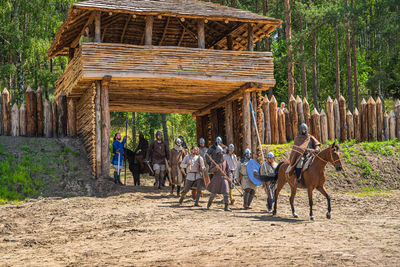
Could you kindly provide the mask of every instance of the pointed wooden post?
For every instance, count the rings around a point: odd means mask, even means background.
[[[384,115],[383,126],[384,137],[384,141],[388,141],[389,139],[389,116],[385,111]]]
[[[321,137],[321,143],[325,143],[328,139],[328,123],[326,114],[324,110],[322,108],[320,115],[320,119]]]
[[[26,105],[27,121],[27,135],[28,137],[32,137],[36,136],[37,132],[37,100],[35,92],[34,92],[30,86],[28,86],[28,87],[25,94]]]
[[[46,99],[44,103],[43,109],[44,113],[44,135],[47,139],[48,138],[52,137],[53,132],[52,127],[52,112],[51,107],[47,99]]]
[[[376,103],[372,97],[370,95],[370,97],[367,103],[368,117],[368,141],[376,141],[377,139],[377,125],[376,110]]]
[[[18,106],[15,102],[14,104],[11,111],[11,136],[19,136],[19,111]]]
[[[346,101],[344,97],[342,96],[340,96],[339,101],[340,120],[340,129],[341,127],[340,141],[342,142],[346,140],[348,136],[347,132],[346,113]]]
[[[297,106],[298,120],[298,125],[302,125],[300,124],[305,123],[304,113],[303,108],[303,104],[301,98],[298,96],[297,95],[296,102]]]
[[[285,121],[285,117],[284,113],[281,108],[278,112],[278,117],[279,141],[280,144],[284,144],[287,143],[286,135],[286,131],[285,127],[286,127]]]
[[[58,122],[58,116],[57,112],[58,108],[57,107],[57,103],[55,99],[52,102],[51,109],[52,107],[52,137],[57,138],[58,134],[58,125],[57,120]]]
[[[321,142],[321,133],[320,120],[320,116],[316,108],[315,107],[311,114],[311,117],[312,123],[311,123],[313,127],[313,135],[317,140]]]
[[[361,120],[359,112],[357,108],[356,107],[353,116],[354,134],[354,139],[358,142],[362,141],[361,140]]]
[[[310,109],[309,104],[306,98],[304,96],[303,101],[303,106],[304,120],[306,125],[310,128],[311,126],[311,120]],[[293,134],[293,140],[295,137],[294,132]]]
[[[396,137],[396,119],[394,111],[393,110],[390,112],[389,125],[389,138],[390,140],[394,140]]]
[[[354,122],[352,112],[351,114],[350,110],[349,110],[346,115],[347,129],[347,139],[350,140],[354,139]]]
[[[395,104],[395,108],[396,124],[396,136],[399,141],[400,139],[400,100],[397,100]]]
[[[273,144],[277,144],[279,143],[278,124],[277,104],[277,102],[274,96],[272,96],[272,97],[269,104],[270,110],[269,109],[270,115],[271,134],[271,143]]]
[[[335,139],[335,135],[334,116],[334,111],[333,102],[329,95],[326,103],[327,115],[327,119],[328,135],[328,139],[332,141]]]
[[[341,131],[340,128],[341,125],[340,120],[340,112],[339,103],[337,99],[335,97],[335,100],[333,102],[334,116],[335,134],[335,138],[339,140],[340,140]]]
[[[20,136],[26,136],[27,125],[26,118],[26,111],[25,104],[23,103],[20,108],[19,113],[19,124]]]
[[[42,93],[42,89],[43,88],[39,87],[36,93],[36,95],[37,101],[36,99],[37,107],[37,135],[39,136],[43,136],[44,127],[43,122],[43,102]]]
[[[268,97],[265,97],[263,105],[264,121],[264,128],[265,134],[264,143],[267,144],[271,144],[271,130],[270,119],[270,115],[269,110],[270,112],[269,103]]]
[[[68,117],[67,110],[67,99],[64,93],[62,93],[62,94],[58,96],[58,111],[57,109],[58,117],[58,136],[62,138],[67,136],[67,115]]]
[[[243,115],[242,114],[243,122],[243,130],[242,128],[243,134],[243,151],[245,151],[245,149],[251,149],[251,118],[249,102],[250,100],[250,92],[245,92],[243,95],[242,107],[242,111]]]
[[[234,143],[233,136],[233,130],[234,132],[233,125],[233,117],[232,102],[230,101],[225,104],[225,125],[226,139],[226,143],[227,145],[232,144]]]
[[[3,125],[3,131],[4,135],[11,135],[11,124],[10,105],[10,96],[8,91],[5,87],[2,93],[2,105]]]
[[[365,100],[366,99],[362,99],[360,106],[360,110],[361,128],[361,140],[364,141],[368,141],[368,115],[367,104]]]
[[[101,103],[102,125],[102,138],[101,157],[102,165],[101,172],[103,177],[108,177],[110,173],[110,155],[109,151],[110,139],[110,133],[111,127],[110,122],[109,99],[109,84],[111,80],[111,76],[105,76],[102,81],[101,90]]]
[[[286,134],[287,140],[294,140],[294,138],[292,130],[292,125],[290,119],[290,115],[288,109],[285,108],[284,112],[285,118],[285,122]]]
[[[145,45],[147,46],[151,46],[152,44],[153,27],[154,17],[150,15],[145,17]]]
[[[71,98],[69,99],[68,100],[68,135],[71,137],[75,137],[77,133],[76,122],[76,100],[75,100]]]
[[[291,94],[289,101],[289,112],[291,120],[293,136],[297,136],[298,132],[299,124],[298,126],[298,121],[297,104],[295,98]]]
[[[376,101],[376,106],[377,124],[377,138],[379,141],[383,141],[384,137],[383,126],[383,111],[382,102],[378,95],[378,97]]]

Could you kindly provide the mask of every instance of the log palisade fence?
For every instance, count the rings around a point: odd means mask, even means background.
[[[207,138],[211,145],[213,138],[227,130],[233,134],[225,135],[226,143],[244,144],[256,152],[254,157],[259,158],[256,138],[257,134],[252,127],[251,118],[244,116],[250,112],[242,112],[250,106],[245,104],[251,100],[256,111],[256,119],[262,144],[283,144],[293,140],[298,133],[301,123],[306,123],[309,127],[310,133],[323,143],[329,140],[337,139],[342,142],[346,140],[369,141],[400,140],[400,100],[396,101],[394,110],[388,114],[383,112],[382,100],[378,97],[375,101],[371,96],[366,102],[364,98],[360,104],[360,110],[355,109],[353,114],[346,109],[346,102],[343,96],[333,100],[329,97],[326,102],[326,111],[314,109],[310,112],[309,104],[306,99],[290,97],[288,109],[280,109],[274,96],[270,99],[261,96],[260,92],[248,94],[248,99],[235,100],[231,105],[227,104],[224,108],[213,110],[209,116],[203,116],[197,121],[198,135]],[[78,100],[61,94],[51,102],[43,98],[42,91],[40,87],[35,91],[28,87],[25,94],[25,102],[19,106],[15,103],[11,106],[10,95],[6,87],[3,91],[0,100],[0,135],[55,138],[68,136],[81,138],[85,146],[92,169],[93,174],[100,172],[95,168],[106,168],[105,159],[101,153],[96,153],[96,143],[106,144],[107,140],[95,140],[100,136],[101,129],[96,129],[99,112],[95,110],[97,104],[101,99],[96,97],[97,86],[93,83]],[[246,138],[241,132],[236,129],[236,125],[242,125],[242,129],[251,129]],[[106,103],[109,99],[103,99]]]
[[[364,98],[360,105],[360,112],[356,107],[353,113],[346,109],[346,101],[342,95],[339,99],[332,100],[329,96],[326,102],[326,111],[322,108],[319,112],[316,108],[310,112],[308,101],[297,96],[296,100],[292,95],[289,101],[288,109],[278,109],[278,105],[274,96],[269,100],[266,96],[263,100],[262,109],[260,109],[264,117],[264,121],[263,126],[260,130],[260,135],[264,144],[281,144],[286,143],[293,139],[298,133],[299,126],[304,122],[308,125],[310,133],[323,143],[329,140],[333,140],[337,139],[341,142],[354,139],[358,142],[367,141],[380,141],[400,139],[400,102],[398,99],[395,104],[395,110],[388,114],[383,111],[382,100],[378,97],[375,101],[371,96],[366,102]]]

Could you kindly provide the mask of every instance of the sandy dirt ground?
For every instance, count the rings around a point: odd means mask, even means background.
[[[197,266],[233,266],[290,265],[313,266],[319,265],[400,266],[400,191],[392,191],[365,196],[330,192],[332,199],[332,220],[325,219],[326,202],[319,192],[314,192],[314,207],[316,222],[309,221],[308,202],[305,191],[299,191],[295,201],[299,219],[292,218],[288,201],[288,184],[284,189],[279,200],[278,215],[274,217],[266,212],[264,192],[260,188],[252,210],[243,210],[240,195],[235,195],[236,201],[231,212],[224,212],[220,196],[210,210],[206,210],[207,193],[202,199],[200,208],[193,206],[193,201],[187,198],[182,206],[178,206],[178,199],[168,195],[168,190],[156,191],[151,188],[151,181],[147,180],[144,187],[134,188],[129,186],[125,189],[130,192],[105,198],[87,197],[65,198],[53,198],[29,200],[19,205],[6,204],[0,207],[0,266],[144,266],[170,266],[174,265]]]

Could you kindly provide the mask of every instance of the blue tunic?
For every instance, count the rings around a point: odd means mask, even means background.
[[[121,142],[117,141],[119,140],[114,140],[113,145],[113,154],[114,154],[112,162],[113,165],[118,165],[118,156],[117,152],[121,153],[120,154],[120,156],[119,161],[120,159],[119,165],[121,166],[123,165],[123,161],[124,145],[126,143],[126,139],[125,139]]]

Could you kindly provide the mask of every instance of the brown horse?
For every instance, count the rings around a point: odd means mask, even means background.
[[[280,192],[284,185],[288,182],[291,188],[290,204],[291,206],[292,214],[295,218],[299,218],[295,211],[294,204],[294,199],[296,194],[297,188],[307,189],[310,209],[310,219],[314,220],[313,212],[312,208],[313,204],[312,195],[314,189],[316,189],[326,197],[328,205],[328,211],[326,216],[329,220],[331,217],[331,208],[330,197],[326,191],[324,184],[326,180],[325,167],[330,162],[338,172],[342,170],[342,164],[339,151],[339,145],[333,144],[333,145],[316,154],[315,157],[309,167],[302,174],[306,186],[297,183],[297,179],[295,174],[289,177],[286,171],[290,162],[288,160],[279,166],[277,180],[277,186],[274,197],[274,204],[273,215],[276,215],[277,209],[277,200]]]

